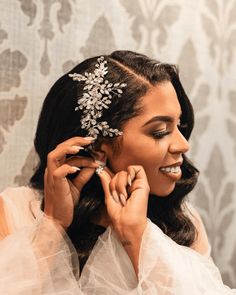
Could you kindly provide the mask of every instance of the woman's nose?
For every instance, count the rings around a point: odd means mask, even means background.
[[[169,151],[172,153],[186,153],[189,149],[189,144],[185,137],[182,134],[179,130],[177,127],[175,132],[174,130],[172,141],[169,147]]]

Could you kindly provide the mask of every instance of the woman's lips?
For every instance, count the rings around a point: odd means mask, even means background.
[[[174,181],[176,181],[180,179],[182,174],[182,172],[180,167],[182,164],[182,160],[181,162],[177,162],[172,164],[168,166],[162,167],[159,168],[159,171],[166,176],[170,178]]]
[[[159,169],[161,172],[166,173],[175,173],[175,174],[179,173],[180,169],[181,171],[180,166],[173,166],[171,167],[163,167]]]

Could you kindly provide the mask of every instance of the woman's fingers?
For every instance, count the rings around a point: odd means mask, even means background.
[[[95,169],[99,167],[99,164],[95,162],[92,158],[76,156],[77,157],[72,157],[66,160],[66,163],[72,166],[79,167],[80,169],[79,173],[72,181],[72,182],[80,192],[84,186],[91,178],[95,171]]]
[[[75,157],[71,157],[67,159],[66,158],[66,163],[72,166],[81,167],[99,168],[99,164],[94,161],[94,159],[87,157],[77,156],[73,156]]]
[[[150,190],[146,174],[142,166],[138,166],[132,165],[134,166],[129,166],[127,170],[129,175],[131,175],[132,180],[131,185],[129,188],[130,196],[129,201],[131,204],[135,204],[139,206],[139,208],[147,208],[148,198]],[[132,178],[134,174],[135,174],[134,178]]]
[[[126,201],[128,197],[127,189],[126,189],[128,182],[128,175],[126,171],[120,171],[120,172],[116,174],[113,178],[110,183],[110,190],[115,200],[118,201],[124,206],[126,205]]]
[[[95,172],[95,168],[93,168],[85,167],[80,170],[78,175],[72,180],[73,185],[77,188],[80,193],[81,191],[84,186],[91,178]]]
[[[56,169],[51,176],[50,178],[47,167],[45,170],[44,177],[44,183],[48,186],[55,187],[53,186],[57,183],[55,182],[59,182],[63,179],[69,174],[72,174],[79,171],[80,169],[80,168],[73,166],[71,166],[67,164],[63,164],[63,165]]]
[[[49,175],[47,167],[45,170],[44,179],[45,188],[44,186],[44,188],[46,193],[45,196],[46,200],[47,198],[47,202],[53,202],[55,195],[57,196],[62,195],[62,198],[66,197],[70,190],[69,187],[68,182],[66,177],[70,174],[72,174],[79,171],[79,167],[71,166],[67,164],[64,164],[58,168],[54,171],[52,175]],[[75,194],[78,195],[78,191],[75,187]],[[50,201],[48,199],[46,196],[49,196],[50,194]]]
[[[110,182],[112,178],[114,175],[111,170],[107,167],[104,167],[103,169],[98,175],[101,181],[102,186],[104,191],[105,197],[105,202],[107,206],[112,206],[115,204],[119,203],[119,199],[118,195],[117,197],[112,194],[114,193],[110,191]]]
[[[132,165],[127,168],[127,171],[120,171],[114,176],[110,182],[110,190],[114,199],[119,201],[124,207],[129,199],[133,200],[138,197],[138,202],[142,202],[146,203],[149,192],[149,186],[145,171],[142,166]]]
[[[143,167],[139,165],[131,165],[133,166],[128,166],[127,171],[129,174],[132,180],[134,180],[134,178],[139,179],[139,178],[142,179],[147,179],[146,176],[146,174]]]
[[[83,146],[91,144],[95,139],[96,138],[90,137],[73,137],[65,141],[58,145],[59,146],[64,144],[72,146],[73,145]]]
[[[110,182],[112,177],[113,176],[111,171],[108,169],[110,168],[104,167],[102,171],[97,173],[101,181],[104,191],[105,195],[106,195],[110,194],[109,185]]]
[[[121,188],[121,189],[119,192],[119,189],[116,189],[115,183],[117,178],[117,173],[115,176],[114,174],[111,170],[106,167],[105,166],[104,170],[108,173],[109,177],[109,183],[107,182],[108,187],[107,190],[115,203],[124,206],[126,202],[127,194],[125,188]],[[122,187],[120,182],[120,187]],[[108,181],[108,178],[107,179]],[[121,191],[121,194],[120,192]]]
[[[127,168],[127,171],[121,171],[114,175],[110,171],[107,167],[99,174],[103,187],[105,193],[106,201],[111,203],[111,197],[113,201],[125,207],[127,202],[136,202],[144,205],[147,203],[149,192],[149,185],[147,179],[146,174],[142,166],[132,165]]]
[[[49,172],[49,173],[53,173],[53,171],[65,163],[67,153],[68,154],[76,154],[83,148],[79,146],[74,146],[62,145],[60,146],[59,146],[54,150],[48,154],[47,161],[47,165]]]
[[[63,164],[63,165],[56,169],[53,173],[52,178],[53,176],[54,184],[57,181],[59,181],[64,178],[69,174],[72,174],[80,170],[80,168],[66,164]]]
[[[128,177],[130,180],[129,186],[133,186],[135,182],[142,185],[142,188],[145,188],[149,190],[149,187],[147,177],[145,172],[142,166],[136,165],[131,165],[133,166],[129,166],[127,170],[128,176]]]
[[[132,184],[132,182],[135,178],[136,173],[134,168],[132,167],[134,166],[129,166],[127,170],[128,176],[127,175],[128,185],[131,186]]]
[[[78,201],[80,196],[80,192],[85,183],[90,179],[95,170],[98,165],[90,158],[82,157],[77,157],[75,156],[83,147],[92,143],[94,139],[90,138],[75,137],[67,140],[58,145],[55,149],[48,154],[47,161],[47,168],[45,169],[44,182],[44,190],[45,200],[44,213],[56,220],[58,220],[65,229],[72,223],[74,207]],[[75,180],[71,181],[69,175],[77,172],[80,172],[75,178]],[[84,169],[83,173],[80,169]],[[68,154],[71,157],[68,159]],[[90,168],[83,168],[88,167]]]
[[[128,184],[128,181],[127,176],[128,176],[127,172],[124,171],[118,172],[115,176],[106,166],[103,171],[99,174],[105,194],[106,201],[111,203],[115,202],[117,204],[124,206],[126,205],[126,201],[128,197],[127,190],[126,188]]]
[[[65,163],[67,154],[76,154],[82,149],[83,149],[82,145],[88,145],[93,142],[93,139],[91,138],[74,137],[67,140],[60,144],[52,151],[48,154],[47,161],[47,166],[49,174],[50,174],[61,165]]]

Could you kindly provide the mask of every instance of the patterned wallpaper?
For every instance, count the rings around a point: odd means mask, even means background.
[[[42,102],[51,84],[62,74],[84,58],[101,53],[108,53],[115,49],[129,49],[142,52],[161,60],[179,64],[182,80],[194,106],[196,114],[196,127],[192,138],[190,155],[201,172],[199,184],[190,197],[197,207],[205,222],[212,246],[214,260],[221,270],[225,284],[236,287],[236,139],[236,1],[228,0],[96,0],[0,0],[0,7],[0,190],[7,186],[25,185],[36,161],[32,144],[36,124]]]

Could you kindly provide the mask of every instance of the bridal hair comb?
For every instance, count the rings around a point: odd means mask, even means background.
[[[111,83],[104,78],[108,72],[107,62],[102,55],[97,61],[94,72],[92,73],[85,72],[84,75],[75,73],[68,75],[75,81],[83,81],[85,85],[83,89],[84,91],[82,96],[78,97],[77,103],[78,105],[75,109],[76,111],[81,110],[83,114],[81,118],[81,128],[89,131],[87,136],[91,136],[96,139],[100,132],[103,136],[111,136],[109,137],[117,136],[123,133],[117,129],[114,129],[109,126],[107,121],[99,121],[103,114],[103,109],[108,109],[112,99],[115,94],[120,97],[123,92],[122,88],[126,87],[128,85],[124,83]]]

